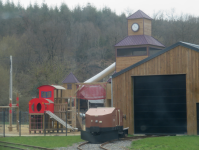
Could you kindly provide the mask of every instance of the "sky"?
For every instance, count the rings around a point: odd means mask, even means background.
[[[193,15],[195,16],[199,16],[199,0],[9,0],[12,1],[16,4],[19,2],[23,7],[27,7],[30,3],[33,4],[36,2],[40,5],[44,2],[48,4],[48,6],[55,7],[53,6],[58,6],[58,7],[63,3],[67,4],[67,6],[71,9],[78,5],[82,6],[86,6],[88,2],[89,3],[93,6],[94,6],[98,9],[100,9],[106,6],[110,8],[111,10],[116,12],[119,15],[124,12],[126,14],[133,13],[138,10],[140,9],[141,10],[150,16],[153,17],[154,12],[163,11],[169,11],[173,10],[174,11],[176,15],[187,14]],[[8,0],[2,0],[4,4]]]

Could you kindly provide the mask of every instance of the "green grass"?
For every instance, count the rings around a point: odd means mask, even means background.
[[[128,134],[128,137],[133,137],[135,135]]]
[[[43,147],[50,148],[63,147],[67,147],[79,142],[84,141],[82,140],[81,140],[80,136],[41,136],[43,137],[37,136],[39,137],[10,137],[0,138],[0,141],[2,141],[14,143],[25,144],[30,145]]]
[[[148,138],[136,141],[133,141],[129,149],[132,150],[199,150],[199,136],[168,136],[166,137],[156,137]]]

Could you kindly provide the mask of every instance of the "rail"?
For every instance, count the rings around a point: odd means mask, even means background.
[[[27,150],[27,148],[35,148],[33,149],[37,148],[35,149],[48,150],[56,150],[54,149],[47,148],[36,146],[29,145],[14,143],[0,141],[0,143],[4,143],[2,144],[0,144],[0,146],[7,147],[14,149]],[[25,147],[25,148],[18,147],[14,146],[9,146],[11,145],[15,145]],[[8,145],[5,145],[6,144]]]
[[[106,150],[109,150],[103,146],[105,146],[105,145],[113,142],[114,141],[122,141],[129,140],[138,139],[142,139],[152,137],[161,137],[159,136],[155,136],[149,135],[147,136],[136,136],[130,137],[120,138],[119,140],[117,139],[110,141],[105,142],[100,145],[99,148]],[[79,145],[78,145],[77,149],[82,150],[84,149],[80,148],[80,147],[89,143],[87,140],[86,142],[82,143]]]

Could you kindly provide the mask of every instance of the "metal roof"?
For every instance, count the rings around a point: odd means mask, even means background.
[[[59,85],[43,85],[41,86],[40,86],[36,89],[38,89],[44,86],[50,86],[56,88],[54,89],[66,90],[65,88]]]
[[[49,85],[51,86],[55,88],[55,89],[66,90],[65,88],[59,85]]]
[[[171,46],[160,51],[155,54],[148,57],[138,62],[137,63],[130,66],[124,69],[119,72],[118,72],[113,75],[112,74],[112,78],[114,78],[134,68],[154,58],[174,48],[178,46],[183,46],[185,47],[196,51],[199,52],[199,45],[191,44],[193,43],[188,43],[180,41],[181,42],[177,42],[176,44],[171,45]]]
[[[165,46],[154,38],[148,35],[131,35],[133,36],[129,36],[125,38],[116,44],[115,47],[130,46],[146,45],[152,45],[161,47],[165,47]]]
[[[138,11],[128,17],[127,19],[134,19],[143,18],[151,20],[153,19],[150,17],[142,11],[140,10],[138,10]]]
[[[75,77],[73,73],[71,73],[61,82],[64,83],[79,83],[79,82],[76,77]]]

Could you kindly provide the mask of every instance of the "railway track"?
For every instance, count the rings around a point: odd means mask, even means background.
[[[13,143],[0,141],[0,146],[9,148],[14,149],[25,150],[30,149],[34,150],[32,149],[37,150],[55,150],[53,149],[52,149],[41,147],[28,145],[22,144]]]
[[[115,141],[122,141],[129,140],[138,139],[142,139],[152,137],[159,137],[157,136],[134,136],[132,137],[128,137],[122,138],[118,140],[117,139],[115,140],[110,141],[103,143],[99,146],[99,148],[104,150],[108,150],[108,149],[104,147],[106,145],[111,143]],[[87,141],[83,143],[82,143],[79,145],[78,145],[77,149],[82,150],[84,149],[80,148],[84,145],[89,144],[89,142]]]

